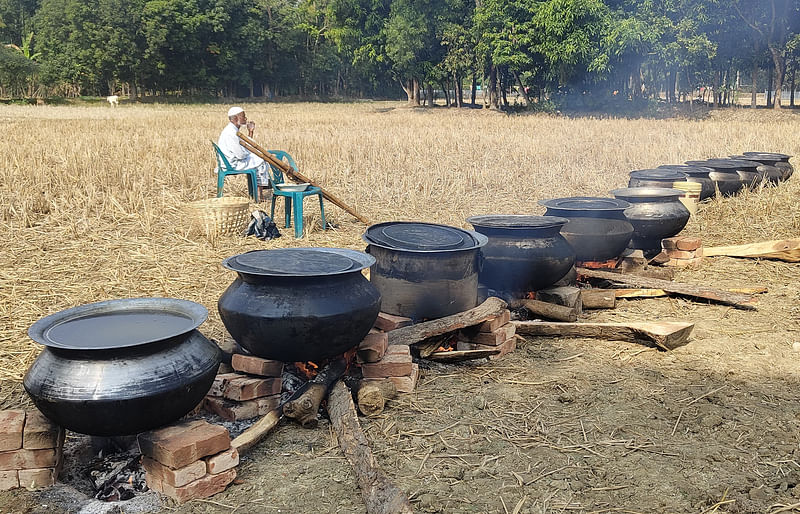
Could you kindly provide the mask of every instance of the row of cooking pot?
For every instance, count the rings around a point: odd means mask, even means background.
[[[629,187],[672,187],[675,182],[692,182],[701,184],[700,201],[715,196],[717,189],[722,196],[730,196],[744,189],[751,189],[762,183],[776,184],[789,178],[793,173],[793,166],[788,162],[791,156],[779,153],[755,152],[745,152],[740,155],[731,155],[729,159],[721,158],[702,160],[691,160],[682,165],[663,165],[653,169],[637,170],[630,173]]]

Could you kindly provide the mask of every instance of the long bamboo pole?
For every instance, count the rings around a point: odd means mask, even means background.
[[[368,219],[347,205],[341,200],[326,190],[312,179],[295,170],[285,162],[278,159],[273,155],[259,146],[253,139],[239,132],[238,134],[243,146],[254,154],[260,157],[270,164],[276,167],[289,176],[301,182],[306,182],[316,187],[320,188],[324,198],[346,211],[360,221],[368,225],[372,223]]]

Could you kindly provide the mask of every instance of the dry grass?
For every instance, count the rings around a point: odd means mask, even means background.
[[[225,122],[225,105],[198,106],[46,107],[0,106],[0,236],[5,245],[0,258],[0,343],[5,350],[0,357],[0,380],[19,380],[39,349],[26,336],[27,327],[41,316],[81,303],[131,296],[173,296],[201,302],[212,314],[202,330],[210,337],[221,338],[225,334],[214,304],[233,276],[219,265],[224,257],[252,249],[291,246],[339,246],[363,249],[360,236],[365,227],[329,203],[327,215],[340,228],[321,232],[317,206],[306,202],[306,238],[296,241],[288,229],[277,242],[227,237],[209,241],[187,227],[185,203],[214,194],[213,159],[209,140],[215,139]],[[712,115],[708,120],[572,119],[547,116],[510,116],[484,111],[408,110],[387,102],[348,104],[255,104],[247,107],[248,117],[257,123],[256,137],[265,147],[289,150],[305,174],[312,176],[374,222],[415,219],[464,226],[466,216],[485,213],[543,213],[536,200],[572,195],[606,195],[608,190],[626,183],[629,170],[754,150],[800,154],[800,117],[790,113],[736,111]],[[689,228],[713,243],[738,242],[798,235],[799,218],[794,209],[798,188],[796,178],[778,188],[750,193],[738,198],[711,202]],[[246,193],[244,181],[230,179],[230,193]]]

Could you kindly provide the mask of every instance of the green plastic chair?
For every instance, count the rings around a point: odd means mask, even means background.
[[[234,169],[216,143],[212,142],[217,162],[217,197],[223,197],[224,178],[230,175],[247,174],[248,188],[249,195],[253,198],[256,203],[258,202],[258,192],[257,171],[255,168],[240,170]]]
[[[319,187],[311,186],[304,191],[290,192],[292,191],[280,191],[279,186],[284,183],[284,179],[282,171],[274,166],[270,165],[270,173],[273,186],[273,192],[271,206],[271,218],[275,219],[274,217],[276,201],[277,197],[284,197],[285,207],[285,228],[290,228],[292,213],[294,216],[294,232],[295,238],[302,238],[303,232],[303,201],[306,196],[317,195],[319,199],[322,230],[326,229],[322,191]],[[287,152],[279,150],[267,150],[278,159],[287,162],[294,170],[299,172],[298,168],[294,160]]]

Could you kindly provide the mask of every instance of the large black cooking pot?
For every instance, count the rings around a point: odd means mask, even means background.
[[[79,306],[47,316],[33,324],[27,332],[33,340],[46,346],[24,377],[23,385],[41,412],[58,425],[79,433],[101,436],[131,435],[165,425],[177,420],[198,405],[210,388],[218,369],[221,356],[219,348],[195,329],[207,318],[207,310],[201,305],[184,300],[164,298],[133,298],[107,301]]]
[[[777,167],[782,171],[782,180],[788,179],[793,173],[794,169],[788,160],[792,157],[786,154],[769,152],[744,152],[743,155],[748,159],[752,158],[757,161]]]
[[[735,159],[727,159],[722,158],[718,159],[709,159],[707,162],[709,166],[714,167],[719,163],[719,166],[734,169],[741,179],[744,188],[753,189],[760,184],[762,177],[758,170],[761,163],[754,161]]]
[[[482,250],[484,261],[483,267],[479,274],[479,283],[489,289],[518,295],[547,287],[557,282],[568,273],[575,261],[575,252],[560,232],[561,228],[570,221],[565,218],[546,216],[516,215],[484,215],[471,217],[465,220],[474,226],[475,230],[488,238],[488,242]]]
[[[710,160],[694,160],[690,161],[686,161],[686,165],[712,168],[714,170],[709,173],[709,177],[713,180],[716,188],[721,196],[731,196],[737,193],[745,187],[745,183],[736,171],[736,165],[731,166],[716,160],[713,162]]]
[[[374,324],[381,307],[380,293],[360,272],[376,260],[363,252],[338,248],[286,248],[271,250],[257,250],[230,257],[223,261],[223,266],[237,272],[238,276],[219,298],[218,309],[226,329],[239,344],[253,354],[262,358],[288,362],[318,361],[342,354],[362,341]]]
[[[674,182],[683,182],[687,181],[687,175],[680,171],[668,168],[656,168],[650,169],[635,170],[629,173],[629,180],[628,187],[647,187],[672,188]]]
[[[616,197],[630,203],[630,207],[624,210],[624,214],[635,229],[629,247],[643,250],[646,256],[653,256],[661,252],[661,240],[676,235],[684,228],[690,217],[690,213],[680,200],[683,195],[683,191],[674,189],[641,187],[615,189],[610,192]]]
[[[577,261],[585,262],[592,261],[606,261],[620,256],[629,243],[634,231],[630,222],[625,218],[624,210],[631,206],[627,201],[610,198],[582,197],[572,197],[539,201],[546,209],[545,215],[568,218],[569,222],[560,231],[575,251]]]
[[[710,174],[715,170],[709,167],[682,165],[660,165],[658,169],[666,169],[679,172],[684,174],[688,182],[700,183],[701,187],[700,198],[701,201],[715,196],[716,192],[716,187],[714,181],[710,178]],[[658,187],[666,187],[670,188],[671,186],[664,185]]]
[[[772,160],[768,161],[763,161],[759,160],[753,156],[739,155],[730,155],[730,159],[750,161],[758,165],[756,169],[760,176],[762,183],[767,184],[775,185],[782,181],[784,173],[782,169],[775,166]]]
[[[389,222],[370,226],[361,238],[368,244],[367,251],[377,260],[370,270],[370,280],[381,293],[383,311],[391,314],[408,317],[417,320],[438,318],[464,311],[476,306],[478,297],[478,275],[482,261],[481,248],[489,241],[483,234],[445,225],[415,222]]]

